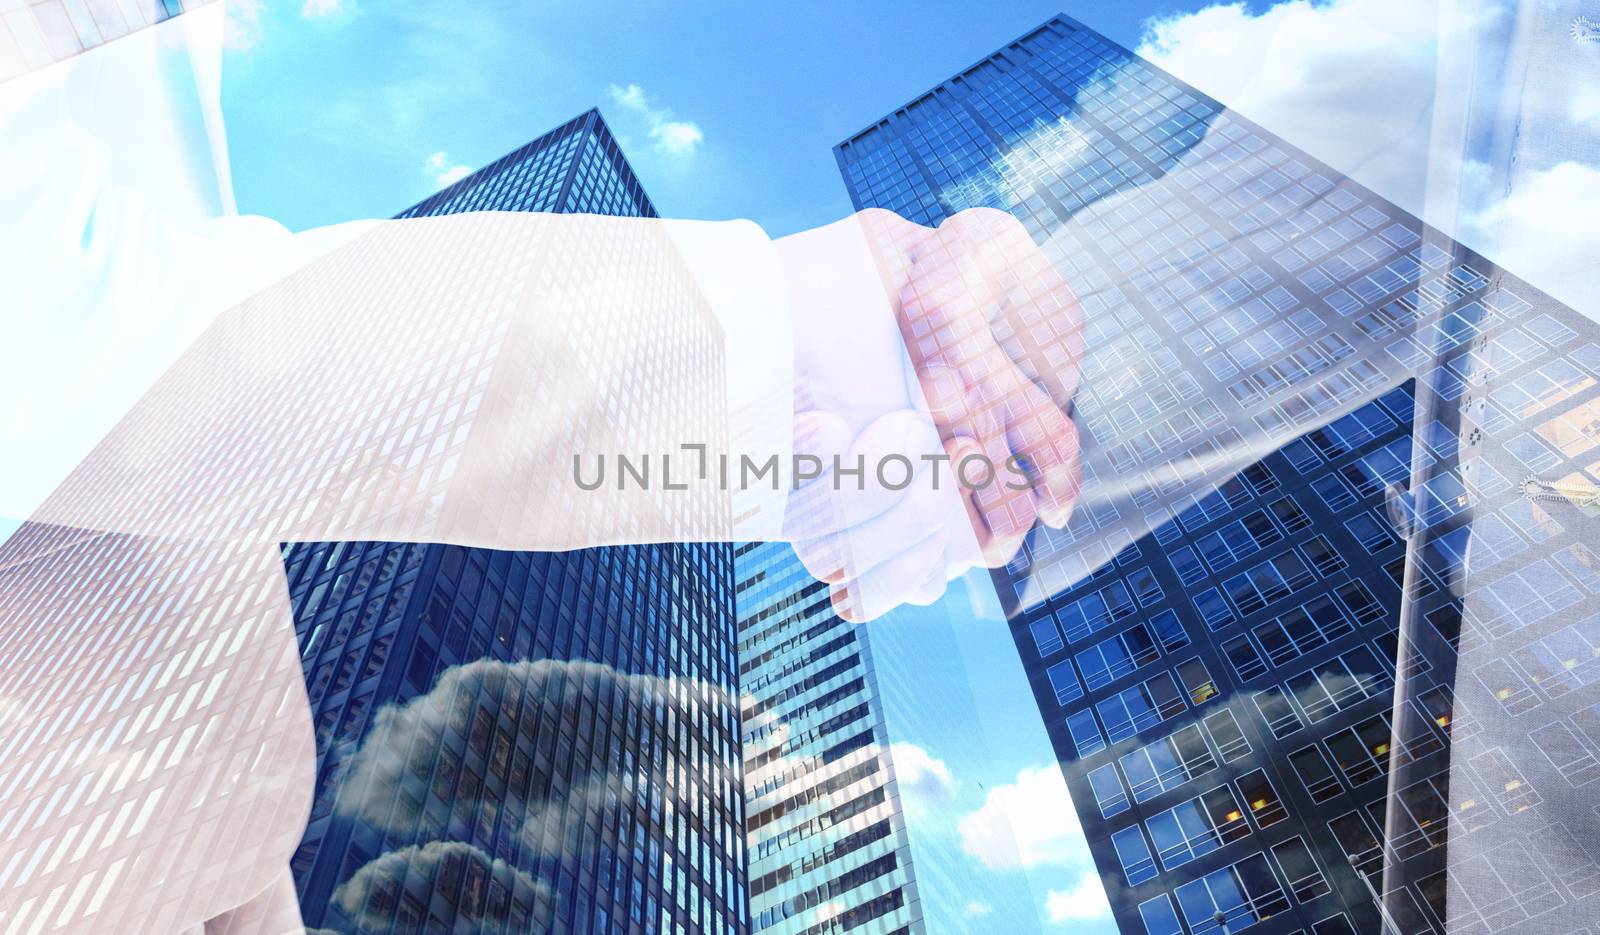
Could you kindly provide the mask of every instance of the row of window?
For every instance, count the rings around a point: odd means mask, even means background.
[[[1164,672],[1144,683],[1130,687],[1092,708],[1085,708],[1069,715],[1066,724],[1078,757],[1086,757],[1105,748],[1110,731],[1103,734],[1096,719],[1096,711],[1101,711],[1102,720],[1109,714],[1118,729],[1114,743],[1166,720],[1185,709],[1173,683],[1171,673]],[[1249,745],[1239,728],[1231,710],[1224,708],[1205,717],[1204,722],[1213,745],[1225,763],[1249,752]],[[1199,659],[1184,664],[1187,685],[1191,681],[1190,699],[1196,706],[1215,696],[1216,689]],[[1199,748],[1189,745],[1184,751],[1174,751],[1180,760],[1201,772],[1198,757],[1191,755]],[[1152,760],[1163,770],[1173,765],[1164,758]],[[1177,732],[1174,736],[1187,739],[1192,725]],[[1137,785],[1130,771],[1130,785]],[[1140,716],[1130,717],[1132,711],[1138,711]]]
[[[1388,613],[1363,581],[1352,579],[1338,586],[1332,593],[1320,595],[1223,642],[1221,649],[1241,683],[1247,683],[1272,670],[1280,669],[1294,660],[1352,633],[1358,627],[1381,621]]]
[[[1288,909],[1290,904],[1284,893],[1285,886],[1298,903],[1308,903],[1330,892],[1329,884],[1306,842],[1297,836],[1182,885],[1174,892],[1190,935],[1205,935],[1235,933]],[[1139,914],[1147,935],[1186,935],[1170,896],[1162,894],[1139,904]],[[1345,915],[1337,914],[1317,921],[1311,928],[1311,935],[1356,935]]]
[[[1173,672],[1163,672],[1099,701],[1091,708],[1086,707],[1069,715],[1066,723],[1079,757],[1084,757],[1160,724],[1192,706],[1199,707],[1217,695],[1218,690],[1203,662],[1197,657],[1181,663]]]
[[[1064,705],[1083,697],[1085,690],[1094,691],[1119,679],[1189,644],[1189,635],[1173,611],[1164,610],[1123,632],[1094,644],[1069,659],[1064,659],[1045,671],[1058,704]]]

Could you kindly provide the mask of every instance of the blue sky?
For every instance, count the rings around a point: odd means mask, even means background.
[[[761,3],[501,4],[395,4],[371,0],[295,0],[263,4],[254,22],[240,24],[225,67],[224,99],[240,210],[271,216],[296,229],[357,218],[389,216],[437,187],[429,157],[445,152],[442,168],[479,166],[591,106],[601,107],[663,214],[679,218],[751,217],[776,236],[829,222],[851,211],[830,147],[1058,12],[1066,12],[1129,46],[1137,43],[1146,19],[1204,7],[1199,2],[1073,2],[1033,0],[781,4]],[[607,88],[640,87],[649,111],[700,130],[699,144],[670,151],[649,137],[649,114],[617,103]]]
[[[471,170],[591,106],[600,105],[659,208],[671,217],[752,217],[777,236],[835,220],[851,210],[830,147],[1056,13],[1066,12],[1125,45],[1137,46],[1151,19],[1195,11],[1208,3],[1159,0],[821,3],[794,10],[760,3],[586,5],[538,3],[393,4],[372,0],[231,0],[236,27],[224,71],[224,101],[239,208],[278,219],[294,229],[393,213],[430,193],[443,177]],[[883,680],[898,773],[915,810],[917,872],[942,928],[1021,931],[1033,920],[1051,931],[1112,931],[1109,918],[1083,918],[1085,860],[1046,739],[1004,621],[973,609],[964,585],[935,609],[906,608],[874,624],[874,645],[900,663]],[[1343,0],[1339,3],[1282,3],[1278,18],[1216,9],[1203,27],[1228,38],[1194,43],[1165,66],[1404,205],[1427,154],[1427,135],[1408,135],[1431,90],[1432,16],[1391,0]],[[1534,168],[1565,171],[1552,199],[1496,206],[1484,216],[1528,219],[1534,251],[1513,265],[1522,273],[1588,269],[1594,211],[1573,210],[1573,203],[1600,205],[1600,174],[1584,150],[1587,202],[1573,198],[1572,163]],[[984,833],[1006,817],[1023,833],[1009,858]],[[1600,121],[1600,97],[1557,101],[1583,120]],[[1551,251],[1550,229],[1561,230],[1582,256]],[[1410,54],[1368,55],[1372,41],[1395,42]],[[1562,133],[1561,157],[1574,160],[1576,134]],[[1299,28],[1278,30],[1292,14]]]
[[[224,101],[239,209],[272,217],[295,229],[395,212],[583,110],[598,104],[664,216],[755,219],[775,236],[827,223],[852,211],[830,147],[1060,11],[1068,13],[1129,46],[1137,45],[1149,18],[1194,10],[1204,3],[957,2],[820,4],[799,13],[776,4],[710,3],[692,12],[661,2],[595,9],[573,4],[437,6],[354,0],[267,4],[242,21],[225,65]],[[872,625],[891,739],[911,825],[914,864],[934,931],[1113,931],[1091,865],[1013,644],[986,579],[978,575],[934,608],[905,608]]]

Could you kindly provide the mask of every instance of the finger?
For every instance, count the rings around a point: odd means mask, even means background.
[[[968,516],[966,501],[948,468],[924,461],[924,468],[898,502],[882,513],[835,533],[795,542],[794,547],[808,571],[821,580],[836,583],[861,577],[877,566],[911,549],[920,547],[925,539],[939,537],[941,546],[952,531],[966,535]]]
[[[1058,529],[1066,524],[1076,503],[1081,485],[1079,438],[1076,424],[1037,388],[1031,387],[1026,393],[1019,395],[1008,425],[1007,438],[1012,451],[1027,461],[1035,505],[1041,520]]]
[[[870,569],[864,574],[831,589],[835,612],[850,622],[864,622],[878,617],[905,603],[913,602],[924,605],[930,603],[943,593],[947,579],[943,570],[944,543],[936,536],[924,540],[917,545]]]
[[[975,512],[973,527],[986,567],[997,567],[1009,561],[1038,516],[1030,479],[1019,471],[1004,430],[992,414],[987,412],[977,421],[982,431],[978,439],[958,437],[947,442],[954,472]]]
[[[826,432],[827,446],[809,453],[821,458],[820,473],[791,492],[784,520],[785,537],[793,541],[811,539],[847,530],[889,510],[903,499],[912,479],[923,460],[920,453],[940,451],[937,431],[924,414],[910,410],[895,410],[872,421],[845,446],[838,441],[842,433],[847,434],[842,421],[828,414],[802,414],[808,424],[815,422]]]

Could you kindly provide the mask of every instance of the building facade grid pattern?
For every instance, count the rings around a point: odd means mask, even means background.
[[[1414,932],[1522,925],[1591,895],[1600,855],[1541,801],[1557,791],[1480,732],[1484,705],[1545,755],[1552,778],[1576,788],[1597,778],[1590,652],[1600,641],[1596,556],[1581,539],[1593,520],[1561,497],[1527,498],[1522,477],[1558,478],[1569,489],[1592,490],[1600,473],[1595,370],[1600,354],[1592,326],[1479,257],[1078,23],[1059,16],[838,146],[835,153],[856,207],[884,207],[931,225],[966,207],[994,207],[1016,215],[1080,291],[1089,352],[1076,405],[1085,447],[1104,453],[1087,482],[1217,454],[1223,405],[1250,415],[1245,432],[1278,441],[1271,455],[1214,484],[1142,483],[1126,499],[1079,510],[1065,531],[1038,530],[996,584],[1011,605],[1015,638],[1122,930],[1153,933],[1378,931]],[[1446,868],[1446,845],[1477,850],[1504,835],[1506,863],[1479,857]],[[1456,672],[1464,632],[1475,647],[1473,672]],[[1542,836],[1565,860],[1526,852]]]
[[[292,868],[307,923],[340,931],[526,930],[671,932],[747,930],[731,546],[714,544],[612,547],[556,553],[518,553],[440,545],[371,542],[288,544],[283,553],[319,752],[317,797]],[[486,210],[657,216],[597,111],[590,110],[402,212],[401,219]],[[353,769],[380,742],[395,748],[404,769]],[[691,281],[658,284],[698,301]]]
[[[812,579],[786,543],[743,543],[736,548],[740,667],[752,929],[780,933],[908,933],[925,931],[904,814],[889,755],[889,743],[867,628],[854,626],[835,614],[826,585]]]

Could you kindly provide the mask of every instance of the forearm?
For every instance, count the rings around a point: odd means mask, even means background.
[[[499,548],[558,549],[626,542],[718,540],[777,533],[780,493],[761,480],[754,505],[736,503],[716,466],[762,448],[786,458],[789,393],[784,300],[762,281],[771,245],[755,226],[528,214],[482,214],[385,223],[221,315],[38,512],[36,520],[93,529],[210,539],[385,539],[458,542]],[[770,432],[730,428],[731,408],[743,403],[745,423]],[[590,489],[603,462],[604,481]]]

